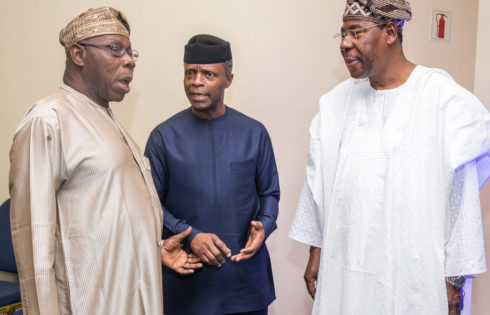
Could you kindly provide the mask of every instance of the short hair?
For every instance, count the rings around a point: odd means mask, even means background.
[[[225,74],[227,77],[232,74],[233,63],[232,59],[229,59],[224,62],[225,72]]]
[[[397,28],[398,37],[400,40],[400,44],[404,43],[403,42],[403,35],[401,31]]]
[[[404,43],[403,42],[403,36],[402,32],[398,26],[397,27],[397,34],[400,41],[400,44]],[[387,23],[385,24],[379,24],[378,26],[380,29],[384,29],[387,24]]]

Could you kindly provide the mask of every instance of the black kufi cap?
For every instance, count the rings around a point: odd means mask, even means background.
[[[231,50],[229,42],[215,36],[204,34],[200,34],[192,37],[185,46],[184,63],[191,64],[211,64],[224,62],[232,58]]]

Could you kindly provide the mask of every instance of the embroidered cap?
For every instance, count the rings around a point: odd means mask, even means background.
[[[129,38],[130,32],[129,24],[125,16],[119,11],[111,7],[102,7],[100,8],[90,9],[75,18],[64,28],[60,31],[59,38],[60,44],[67,48],[73,44],[82,40],[96,36],[113,34],[117,35],[121,35]]]
[[[365,20],[377,23],[381,23],[393,21],[398,25],[401,30],[403,29],[404,22],[411,20],[412,14],[410,5],[407,1],[401,0],[347,0],[346,8],[343,17],[343,21],[356,20]]]

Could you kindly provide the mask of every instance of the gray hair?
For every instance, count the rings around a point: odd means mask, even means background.
[[[232,59],[229,59],[224,62],[225,72],[225,74],[227,77],[232,74],[233,63]]]

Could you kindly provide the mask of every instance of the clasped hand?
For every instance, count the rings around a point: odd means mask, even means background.
[[[252,258],[259,249],[265,239],[265,232],[262,223],[258,221],[251,221],[251,234],[244,248],[237,254],[232,256],[231,250],[226,245],[216,234],[210,233],[198,233],[191,242],[191,249],[194,254],[205,263],[209,265],[220,267],[225,263],[225,256],[236,262]]]

